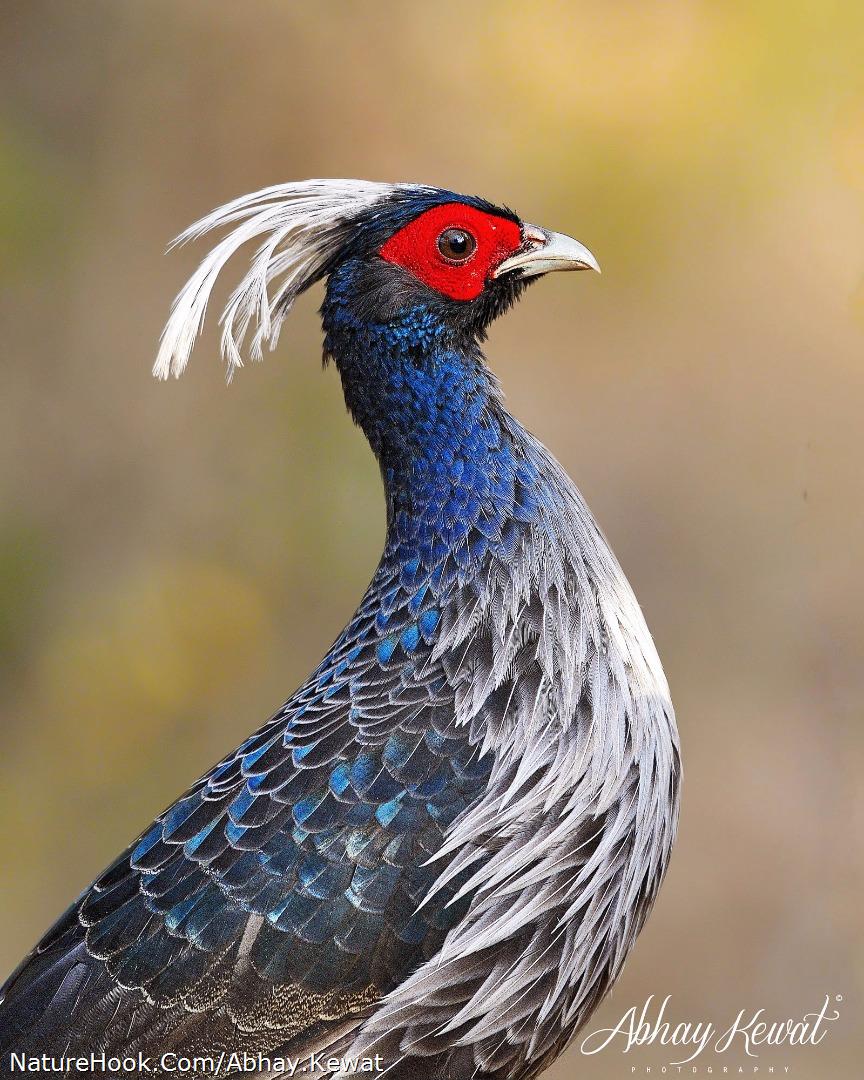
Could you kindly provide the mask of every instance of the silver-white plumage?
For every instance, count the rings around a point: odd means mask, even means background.
[[[271,186],[233,200],[207,214],[178,236],[171,247],[182,245],[217,229],[232,226],[231,231],[208,253],[173,302],[169,319],[163,331],[153,374],[162,379],[182,374],[201,330],[213,288],[226,263],[248,242],[263,238],[253,256],[248,270],[231,294],[220,317],[222,353],[230,375],[244,363],[242,354],[251,325],[255,329],[248,347],[250,356],[260,361],[265,343],[272,349],[277,345],[280,328],[298,292],[320,271],[344,242],[344,227],[398,189],[412,186],[360,180],[315,179]]]

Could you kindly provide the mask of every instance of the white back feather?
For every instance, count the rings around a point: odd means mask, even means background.
[[[242,351],[251,325],[256,324],[249,351],[253,359],[261,359],[264,342],[274,349],[281,325],[299,291],[319,273],[344,239],[343,228],[403,185],[358,180],[315,179],[272,186],[234,200],[214,210],[184,231],[171,245],[171,249],[226,225],[236,226],[209,253],[174,300],[152,373],[161,379],[182,374],[201,330],[215,281],[228,261],[247,241],[265,237],[252,257],[251,266],[231,295],[220,317],[222,354],[228,365],[228,377],[243,364]]]

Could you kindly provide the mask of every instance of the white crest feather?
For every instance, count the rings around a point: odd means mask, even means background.
[[[255,359],[261,359],[264,341],[273,349],[277,343],[280,327],[298,292],[325,266],[340,241],[338,230],[398,189],[396,185],[360,180],[316,179],[272,186],[238,198],[216,209],[185,230],[172,244],[172,248],[229,224],[236,226],[212,249],[172,303],[170,316],[163,332],[153,374],[161,379],[182,374],[201,329],[215,281],[229,259],[248,241],[265,237],[253,255],[249,270],[232,293],[221,316],[221,350],[230,374],[244,363],[241,355],[251,324],[256,324],[248,352]]]

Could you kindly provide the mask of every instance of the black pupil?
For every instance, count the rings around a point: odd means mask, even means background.
[[[444,257],[453,260],[463,260],[472,254],[475,244],[472,236],[464,230],[456,228],[451,228],[444,231],[439,238],[438,243],[439,250]]]

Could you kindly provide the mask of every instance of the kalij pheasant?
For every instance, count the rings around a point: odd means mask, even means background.
[[[356,613],[311,676],[268,721],[167,809],[75,902],[10,978],[0,994],[0,1072],[10,1070],[10,1053],[146,1055],[158,1074],[163,1054],[245,1053],[247,1075],[273,1076],[286,1056],[304,1078],[372,1070],[393,1080],[526,1080],[539,1074],[563,1050],[617,978],[664,877],[676,829],[680,767],[677,733],[665,677],[634,594],[581,497],[554,457],[509,414],[480,348],[490,322],[509,308],[530,281],[550,271],[598,268],[590,252],[571,238],[524,223],[508,209],[432,187],[317,179],[276,186],[226,204],[187,231],[185,239],[230,226],[175,300],[154,372],[180,375],[193,348],[216,277],[242,243],[258,241],[249,270],[226,304],[222,345],[230,372],[271,344],[298,293],[324,279],[324,352],[340,372],[347,407],[379,460],[386,497],[388,534],[380,563]]]

